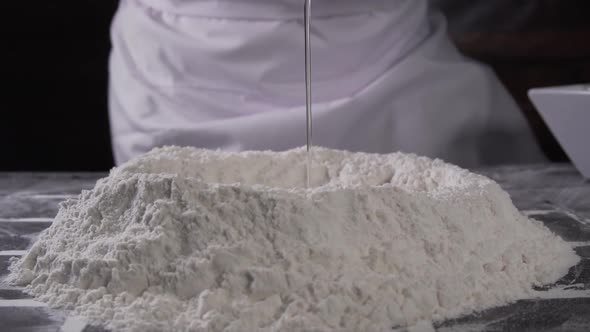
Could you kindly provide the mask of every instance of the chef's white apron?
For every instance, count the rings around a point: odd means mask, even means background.
[[[305,112],[303,14],[303,0],[122,0],[112,25],[113,47],[110,60],[110,118],[116,163],[121,163],[156,146],[169,145],[192,146],[228,150],[282,150],[305,145]],[[540,160],[542,155],[514,102],[487,68],[461,56],[447,39],[444,18],[428,10],[426,0],[315,0],[313,4],[312,36],[313,54],[313,88],[314,144],[346,150],[386,153],[396,151],[412,152],[442,159],[468,167],[499,162],[528,162]]]

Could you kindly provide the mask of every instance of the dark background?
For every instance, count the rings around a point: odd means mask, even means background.
[[[0,121],[0,170],[106,170],[113,166],[107,110],[107,65],[109,50],[109,25],[118,2],[114,0],[74,0],[38,1],[4,1],[0,4],[3,20],[0,76],[2,80],[0,107],[2,114]]]
[[[0,149],[0,170],[81,171],[106,170],[113,166],[107,111],[107,67],[109,48],[109,26],[118,2],[114,0],[63,0],[59,1],[4,1],[0,6],[3,19],[0,77],[3,81],[0,98]],[[565,156],[526,97],[526,91],[531,87],[590,82],[590,0],[430,0],[433,4],[440,7],[448,17],[450,34],[464,53],[491,65],[519,103],[536,133],[545,151],[552,160],[564,160]]]

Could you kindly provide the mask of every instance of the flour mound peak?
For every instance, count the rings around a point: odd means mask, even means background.
[[[354,153],[317,147],[312,152],[311,190],[364,189],[371,187],[395,187],[408,191],[422,191],[430,194],[454,191],[463,191],[468,187],[480,187],[490,184],[490,180],[441,161],[404,153],[380,154]],[[261,151],[251,151],[238,153],[189,148],[166,147],[158,149],[139,157],[116,169],[114,173],[155,174],[168,174],[183,178],[194,178],[210,184],[230,184],[240,186],[260,186],[293,190],[306,189],[307,153],[303,148],[283,152]]]

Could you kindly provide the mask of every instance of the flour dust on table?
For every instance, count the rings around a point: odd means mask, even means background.
[[[318,148],[314,151],[312,186],[306,187],[306,149],[279,152],[251,152],[233,153],[186,148],[168,147],[154,150],[112,170],[109,176],[98,181],[94,188],[64,202],[53,224],[20,260],[13,262],[11,280],[52,306],[71,309],[93,322],[120,331],[382,331],[423,321],[445,319],[536,295],[533,286],[555,282],[580,260],[570,246],[539,223],[522,215],[513,205],[508,195],[494,181],[438,160],[399,153],[385,155],[356,153]]]

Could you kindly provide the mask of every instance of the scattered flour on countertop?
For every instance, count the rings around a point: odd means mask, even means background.
[[[95,188],[63,203],[55,221],[22,259],[13,263],[11,279],[50,305],[72,309],[91,320],[121,331],[381,331],[426,320],[439,320],[535,295],[532,286],[554,282],[579,260],[570,246],[539,223],[522,215],[494,181],[440,161],[401,153],[385,155],[354,153],[318,148],[314,151],[313,189],[305,189],[305,151],[235,153],[170,147],[157,149],[112,170],[109,176],[98,181]]]

